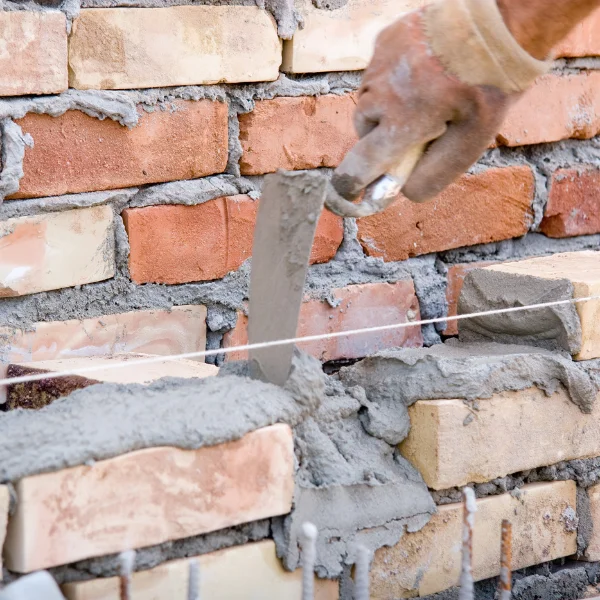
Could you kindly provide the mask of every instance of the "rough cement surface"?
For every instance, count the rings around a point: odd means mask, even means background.
[[[428,349],[402,349],[383,351],[365,359],[350,367],[341,368],[339,377],[346,386],[358,385],[365,389],[368,400],[378,406],[378,410],[387,412],[406,411],[406,407],[421,399],[462,398],[469,400],[491,397],[495,393],[512,390],[521,390],[536,386],[550,396],[561,384],[566,389],[571,399],[583,412],[589,412],[598,392],[598,387],[593,377],[582,367],[564,355],[530,347],[488,343],[465,344],[452,339]],[[385,427],[378,426],[379,419],[371,419],[368,407],[366,418],[371,435],[386,437]]]
[[[585,489],[577,487],[577,515],[578,519],[577,534],[577,554],[578,558],[584,557],[585,553],[593,534],[593,520],[591,512],[589,497]]]
[[[6,118],[0,122],[1,143],[2,151],[2,170],[0,173],[0,205],[5,197],[14,193],[19,190],[19,183],[24,175],[23,166],[23,160],[25,152],[25,147],[33,147],[33,138],[28,134],[24,134],[19,126],[10,119]]]
[[[464,342],[492,341],[509,344],[524,344],[558,350],[562,350],[574,355],[581,349],[582,331],[576,305],[567,304],[539,309],[469,318],[458,321],[459,337]],[[573,284],[567,279],[547,279],[526,275],[517,275],[483,269],[475,269],[466,275],[457,306],[458,314],[468,314],[506,308],[528,306],[541,303],[572,299],[574,295]]]

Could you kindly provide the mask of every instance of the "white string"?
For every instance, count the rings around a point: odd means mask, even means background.
[[[169,355],[152,356],[135,360],[117,361],[102,365],[83,367],[61,371],[28,375],[11,378],[0,379],[0,386],[13,385],[51,379],[73,375],[79,375],[120,368],[142,365],[154,364],[159,362],[206,357],[243,351],[255,350],[292,344],[299,344],[335,338],[387,331],[411,327],[462,320],[466,319],[519,312],[569,304],[575,304],[595,300],[600,300],[600,295],[542,303],[524,306],[496,309],[468,314],[397,323],[350,330],[255,343],[231,347]],[[31,368],[35,368],[34,362]]]

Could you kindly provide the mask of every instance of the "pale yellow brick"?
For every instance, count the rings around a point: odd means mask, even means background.
[[[108,205],[34,216],[15,218],[0,222],[0,297],[18,296],[105,280],[114,276],[115,268],[113,226],[113,211]]]
[[[380,31],[404,14],[427,3],[426,0],[350,0],[341,8],[330,10],[319,9],[314,6],[312,0],[301,0],[297,4],[297,8],[304,20],[304,28],[296,31],[292,40],[284,42],[283,64],[282,69],[287,72],[298,73],[355,70],[360,70],[366,67],[372,56],[376,37]]]
[[[590,487],[587,491],[589,499],[591,516],[593,529],[591,538],[588,545],[585,555],[585,559],[591,561],[600,561],[600,484]]]
[[[301,571],[289,572],[284,570],[276,556],[274,543],[270,540],[235,547],[203,555],[197,558],[200,565],[200,597],[215,600],[276,600],[301,598]],[[172,600],[188,600],[187,594],[189,563],[187,559],[168,562],[150,570],[134,573],[132,577],[132,594],[135,600],[154,600],[158,598]],[[119,600],[119,581],[116,577],[63,585],[63,590],[68,600]],[[337,600],[339,595],[337,582],[315,579],[315,600]]]
[[[1,550],[3,546],[6,534],[8,517],[10,501],[10,497],[8,487],[3,484],[0,488],[0,582],[2,578],[3,571],[2,566],[2,554]]]
[[[31,330],[26,331],[9,327],[0,327],[0,362],[29,362],[88,356],[102,356],[133,352],[163,355],[172,355],[205,350],[206,344],[206,307],[201,305],[176,306],[169,310],[140,310],[86,319],[35,323]],[[203,358],[193,359],[204,362]]]
[[[480,409],[475,413],[459,399],[420,401],[409,408],[411,427],[408,437],[400,446],[401,453],[418,469],[429,487],[438,490],[464,485],[471,482],[481,483],[516,472],[553,464],[562,461],[597,456],[600,452],[600,430],[597,426],[600,416],[600,405],[596,401],[591,414],[583,414],[562,388],[550,397],[536,387],[521,391],[501,393],[479,401]],[[465,419],[472,417],[471,421],[465,426]]]
[[[582,298],[600,295],[600,252],[588,251],[564,253],[543,257],[533,258],[521,261],[486,267],[484,269],[519,275],[527,275],[547,279],[568,279],[573,284],[574,292],[573,298]],[[582,342],[581,351],[575,356],[575,360],[585,360],[600,357],[600,299],[575,304],[580,318],[582,331]]]
[[[514,570],[568,556],[576,552],[576,532],[573,518],[576,505],[576,484],[572,481],[528,485],[523,487],[519,497],[508,494],[478,499],[473,538],[473,570],[476,581],[499,575],[500,537],[502,519],[510,519],[513,529],[513,543],[512,564]],[[376,600],[388,600],[395,598],[419,597],[439,592],[457,585],[460,572],[463,506],[459,503],[437,507],[439,511],[421,531],[405,535],[395,547],[379,549],[375,554],[371,574],[371,599]]]
[[[0,12],[0,39],[2,39],[2,49],[0,53],[0,96],[59,93],[68,87],[67,61],[67,36],[65,15],[58,11],[15,11],[13,12]]]
[[[249,433],[240,440],[193,451],[167,447],[141,450],[85,466],[25,478],[16,484],[18,502],[15,515],[10,518],[4,556],[8,567],[21,574],[95,556],[101,556],[132,548],[138,548],[209,532],[242,523],[287,513],[292,508],[294,459],[292,433],[288,425],[278,424]]]
[[[73,30],[69,40],[69,58],[70,86],[80,89],[124,89],[198,84],[267,81],[277,79],[281,60],[281,43],[277,35],[276,24],[268,12],[253,6],[177,6],[165,8],[117,8],[83,9],[73,25]]]

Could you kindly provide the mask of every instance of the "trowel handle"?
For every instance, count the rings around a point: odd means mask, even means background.
[[[343,217],[353,217],[357,218],[369,216],[383,211],[393,202],[398,195],[423,154],[425,146],[419,145],[411,148],[394,167],[367,187],[365,191],[363,200],[359,203],[354,203],[340,196],[332,185],[328,186],[325,202],[325,206],[333,213]]]

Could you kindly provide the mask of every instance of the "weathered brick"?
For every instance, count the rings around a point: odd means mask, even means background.
[[[428,487],[439,490],[471,483],[482,483],[514,473],[553,464],[562,461],[596,456],[600,447],[600,430],[595,425],[600,417],[600,408],[597,402],[591,414],[583,414],[562,388],[550,397],[536,387],[521,391],[501,393],[480,401],[480,409],[468,426],[463,424],[472,412],[461,399],[420,401],[409,408],[411,427],[408,437],[400,446],[401,452],[421,473]]]
[[[200,598],[220,598],[230,600],[277,600],[301,597],[301,571],[289,572],[284,570],[276,556],[274,542],[269,540],[239,546],[210,553],[197,557],[201,572],[200,583]],[[188,600],[187,588],[189,579],[189,559],[169,561],[149,570],[137,572],[132,575],[132,595],[137,600],[153,600],[157,598],[172,600]],[[63,590],[68,600],[119,600],[119,578],[111,577],[63,585]],[[338,581],[315,579],[315,600],[338,600]]]
[[[356,285],[332,290],[332,295],[336,306],[332,307],[327,301],[307,299],[302,303],[297,333],[299,337],[331,332],[344,331],[416,320],[420,318],[419,306],[412,281],[400,281],[395,283],[380,283]],[[379,332],[323,340],[299,344],[304,351],[323,361],[328,361],[343,358],[360,358],[386,348],[399,347],[421,347],[423,342],[420,327],[408,327]],[[236,327],[224,335],[223,346],[228,347],[243,345],[248,343],[247,326],[248,318],[240,313]],[[247,356],[247,352],[236,352],[226,355],[226,360],[240,360]]]
[[[562,286],[561,282],[571,282],[573,298],[585,298],[600,295],[600,252],[582,251],[527,259],[516,262],[507,262],[485,267],[481,273],[472,273],[465,282],[458,310],[465,313],[483,310],[526,305],[549,300],[566,300],[571,290]],[[598,323],[600,312],[600,300],[591,300],[574,304],[581,326],[581,335],[578,327],[573,326],[573,314],[567,311],[546,312],[546,319],[540,321],[540,311],[521,312],[515,315],[489,316],[459,322],[459,335],[465,342],[493,338],[497,341],[534,343],[543,340],[546,345],[550,343],[574,354],[576,360],[585,360],[600,357],[600,330]],[[511,292],[499,294],[499,286]]]
[[[358,220],[358,238],[368,255],[381,257],[386,261],[398,261],[414,256],[465,246],[502,240],[524,235],[527,231],[531,222],[531,208],[534,192],[534,180],[531,168],[524,167],[492,168],[476,175],[464,175],[434,200],[419,205],[401,197],[382,213]]]
[[[600,10],[596,10],[588,17],[576,26],[566,39],[563,40],[554,50],[553,54],[555,58],[564,57],[574,57],[596,56],[600,55]]]
[[[600,232],[600,214],[598,210],[598,205],[600,198],[600,170],[590,165],[585,167],[576,169],[559,169],[553,174],[549,196],[540,229],[545,235],[555,238],[559,238],[596,233]]]
[[[478,262],[457,264],[453,265],[448,268],[446,298],[448,306],[448,316],[457,316],[457,302],[467,273],[476,268],[480,268],[493,263],[489,261],[480,261]],[[449,321],[443,334],[450,336],[458,334],[458,321]]]
[[[133,352],[148,354],[171,355],[204,350],[206,346],[206,306],[176,306],[169,310],[150,310],[136,311],[80,320],[72,320],[34,323],[31,330],[26,331],[10,327],[0,327],[0,362],[24,362],[41,361],[82,356],[102,356]]]
[[[587,489],[587,491],[592,522],[592,533],[585,554],[585,559],[589,561],[600,561],[600,484],[597,484]]]
[[[2,11],[0,15],[0,39],[2,39],[2,53],[0,57],[0,69],[2,76],[0,83],[0,96],[9,96],[31,94],[49,94],[61,92],[68,88],[66,19],[64,13],[57,11],[24,11],[8,12]]]
[[[426,0],[376,0],[368,2],[361,0],[350,0],[335,10],[326,10],[316,7],[311,0],[303,0],[295,5],[304,19],[304,27],[296,31],[292,39],[284,42],[283,61],[282,70],[294,73],[359,70],[364,69],[372,57],[375,40],[379,32],[405,13],[426,4]]]
[[[291,507],[294,485],[294,461],[292,431],[287,425],[280,424],[253,431],[237,441],[194,450],[162,447],[141,450],[98,462],[91,466],[81,466],[24,478],[15,485],[19,502],[14,515],[10,518],[5,546],[5,560],[8,568],[20,573],[29,572],[78,560],[142,547],[200,534],[251,521],[287,513]]]
[[[10,496],[8,487],[3,485],[4,486],[0,486],[0,548],[4,547],[3,546],[6,534],[10,503]],[[2,552],[0,552],[0,582],[2,579],[3,572],[2,567]]]
[[[195,206],[173,205],[126,209],[123,214],[130,245],[130,256],[129,265],[132,279],[137,283],[157,282],[170,284],[217,279],[238,268],[251,254],[258,203],[247,196],[239,195],[215,199]],[[333,258],[343,238],[343,225],[341,219],[324,210],[319,222],[311,256],[311,263],[325,262]]]
[[[139,125],[129,129],[110,119],[99,120],[73,109],[58,117],[46,115],[29,114],[17,121],[25,132],[30,133],[34,140],[34,147],[26,149],[23,166],[25,175],[14,198],[50,196],[89,191],[111,189],[175,180],[196,178],[224,171],[227,163],[228,145],[227,104],[203,100],[197,102],[176,100],[169,104],[170,110],[147,113],[140,109]]]
[[[100,281],[113,277],[115,270],[113,220],[113,213],[109,205],[89,208],[9,219],[0,223],[0,297],[18,296]]]
[[[332,95],[292,98],[284,97],[256,102],[254,111],[239,116],[240,128],[240,138],[243,150],[240,166],[242,174],[254,175],[273,172],[279,169],[295,170],[325,167],[336,167],[358,139],[354,127],[352,118],[355,107],[355,94],[348,94],[344,96]]]
[[[266,10],[253,6],[176,6],[165,8],[117,8],[83,9],[75,20],[69,42],[69,85],[79,89],[121,89],[203,84],[266,81],[277,79],[281,62],[281,45],[274,20]]]
[[[202,378],[216,375],[219,370],[216,366],[197,361],[179,359],[175,361],[166,359],[150,364],[133,364],[128,367],[110,368],[115,363],[143,360],[153,355],[128,353],[102,357],[80,357],[33,362],[11,363],[6,367],[6,376],[9,378],[89,368],[100,369],[88,374],[66,376],[6,386],[6,402],[4,406],[0,405],[0,410],[8,410],[19,408],[38,409],[49,404],[58,398],[66,396],[78,389],[105,382],[146,384],[165,377],[192,378]]]
[[[501,520],[511,520],[513,532],[512,566],[515,570],[573,554],[576,550],[576,528],[573,517],[576,506],[576,484],[571,481],[525,485],[517,498],[510,494],[477,499],[473,540],[473,574],[476,581],[499,575]],[[463,506],[459,503],[438,507],[438,512],[420,532],[405,534],[397,545],[376,551],[371,572],[371,598],[375,600],[420,597],[439,592],[457,585],[460,573]]]
[[[594,137],[600,130],[600,73],[595,71],[587,71],[579,74],[561,76],[552,74],[541,77],[511,108],[496,140],[499,145],[514,146],[552,142],[570,138],[587,139]]]

